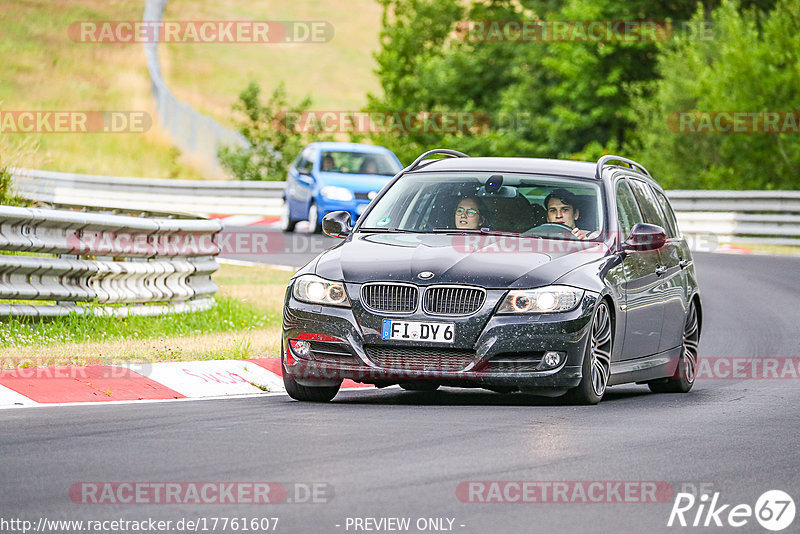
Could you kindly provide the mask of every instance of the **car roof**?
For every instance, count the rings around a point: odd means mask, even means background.
[[[469,157],[467,158],[446,158],[435,160],[426,160],[411,172],[446,171],[511,172],[560,175],[574,177],[595,178],[596,163],[589,162],[538,158],[504,157]]]
[[[321,150],[352,152],[389,153],[391,153],[390,150],[382,146],[372,145],[359,143],[337,142],[315,142],[307,145]]]
[[[591,162],[541,158],[505,157],[453,157],[438,159],[425,160],[409,173],[436,171],[514,172],[523,173],[541,174],[596,179],[597,162]],[[606,170],[621,171],[630,176],[647,182],[663,190],[656,180],[649,176],[629,168],[617,165],[604,165],[604,176],[608,176]]]

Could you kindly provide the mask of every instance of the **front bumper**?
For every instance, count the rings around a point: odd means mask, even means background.
[[[369,204],[371,200],[363,199],[356,199],[349,201],[342,201],[329,199],[321,195],[315,201],[317,204],[320,221],[325,214],[335,211],[347,211],[350,215],[353,222],[357,220]]]
[[[374,314],[361,307],[358,300],[360,284],[346,284],[353,308],[314,305],[298,301],[291,296],[291,285],[288,290],[283,317],[282,348],[283,372],[309,385],[318,380],[330,381],[346,378],[359,382],[382,385],[413,381],[428,381],[448,386],[531,390],[572,388],[580,383],[582,363],[597,295],[587,292],[578,308],[566,313],[533,315],[494,315],[494,310],[507,291],[489,289],[483,309],[468,317],[433,317],[420,312],[402,317]],[[455,323],[456,335],[452,344],[421,342],[413,343],[381,339],[381,321],[385,318],[404,320]],[[566,354],[554,369],[541,370],[537,364],[546,350]],[[303,358],[291,348],[289,340],[306,339],[312,348]]]

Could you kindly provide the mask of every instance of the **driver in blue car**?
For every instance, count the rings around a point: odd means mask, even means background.
[[[577,207],[577,196],[565,189],[558,188],[551,192],[545,199],[544,203],[547,214],[547,222],[552,223],[561,224],[571,228],[571,233],[580,240],[597,237],[595,232],[589,233],[576,227],[576,222],[580,216],[580,212]]]

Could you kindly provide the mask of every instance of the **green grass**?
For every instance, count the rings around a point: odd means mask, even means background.
[[[279,315],[272,313],[264,314],[254,307],[231,298],[219,297],[214,307],[207,311],[151,317],[139,317],[117,318],[91,315],[81,316],[76,314],[45,320],[22,317],[11,317],[0,322],[0,348],[27,346],[42,346],[61,343],[73,343],[107,341],[134,338],[182,337],[207,333],[258,328],[276,324],[280,321]]]
[[[0,367],[84,364],[103,362],[194,360],[277,356],[283,297],[290,273],[265,267],[248,267],[224,265],[213,277],[220,287],[216,297],[217,305],[207,311],[152,317],[133,317],[123,318],[73,315],[40,320],[23,317],[0,318]]]

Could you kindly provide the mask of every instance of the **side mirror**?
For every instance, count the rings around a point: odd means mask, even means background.
[[[623,244],[623,250],[628,251],[651,251],[659,249],[665,245],[667,238],[665,230],[661,226],[643,223],[638,223],[633,228],[631,233]]]
[[[348,236],[352,230],[350,223],[350,214],[346,211],[335,211],[327,214],[323,217],[322,224],[322,228],[324,233],[332,237],[342,239]]]

